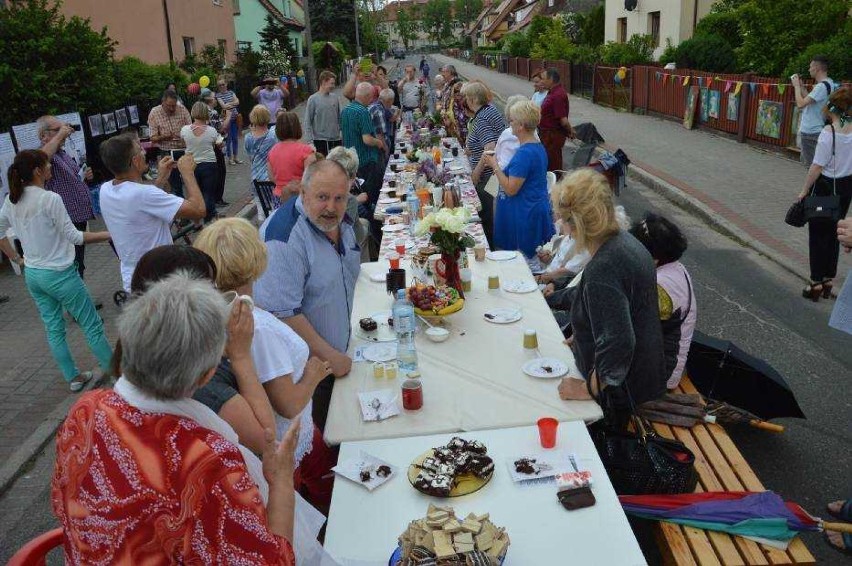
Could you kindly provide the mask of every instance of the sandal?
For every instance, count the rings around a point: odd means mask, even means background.
[[[829,546],[833,548],[838,551],[848,555],[852,555],[852,533],[842,533],[841,545],[834,544],[828,536],[828,532],[824,532],[823,536]]]
[[[69,388],[71,392],[78,392],[82,390],[85,386],[93,377],[93,372],[88,371],[82,373],[77,376],[71,381],[69,383]]]
[[[822,298],[827,299],[832,298],[833,280],[831,279],[827,279],[822,282]]]
[[[820,297],[823,293],[823,282],[813,283],[806,287],[802,290],[802,294],[803,298],[809,299],[814,302],[818,302]]]
[[[831,504],[827,505],[826,509],[829,514],[840,521],[852,523],[852,499],[848,499],[846,500],[839,500],[831,503],[842,503],[841,507],[839,511],[833,511],[830,506]]]

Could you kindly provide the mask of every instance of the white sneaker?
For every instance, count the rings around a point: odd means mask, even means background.
[[[69,385],[70,391],[74,392],[78,392],[82,390],[86,384],[91,380],[93,376],[93,372],[88,371],[80,374],[71,381]]]

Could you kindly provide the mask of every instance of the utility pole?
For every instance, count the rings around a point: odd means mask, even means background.
[[[316,72],[312,44],[312,36],[310,16],[310,0],[303,0],[303,7],[305,23],[305,42],[307,53],[307,62],[308,66],[307,79],[307,84],[309,92],[312,93],[316,92]]]
[[[356,50],[356,54],[359,59],[362,55],[362,50],[360,42],[359,23],[359,12],[357,4],[358,0],[353,0],[353,5],[355,20],[355,28]]]

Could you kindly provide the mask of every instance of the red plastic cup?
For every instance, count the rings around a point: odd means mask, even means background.
[[[422,386],[420,380],[411,379],[403,381],[402,385],[402,395],[403,407],[407,410],[418,410],[422,407],[423,403]]]
[[[544,448],[554,448],[556,444],[557,431],[559,423],[555,418],[542,418],[537,421],[539,432],[541,446]]]
[[[403,239],[397,239],[395,242],[395,252],[401,256],[405,255],[406,247],[406,241]]]
[[[394,252],[390,252],[386,256],[390,264],[390,269],[400,269],[400,254]]]

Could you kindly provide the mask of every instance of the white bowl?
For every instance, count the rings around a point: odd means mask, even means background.
[[[446,341],[450,337],[450,332],[444,328],[436,327],[433,327],[426,329],[425,333],[430,340],[437,343]]]

